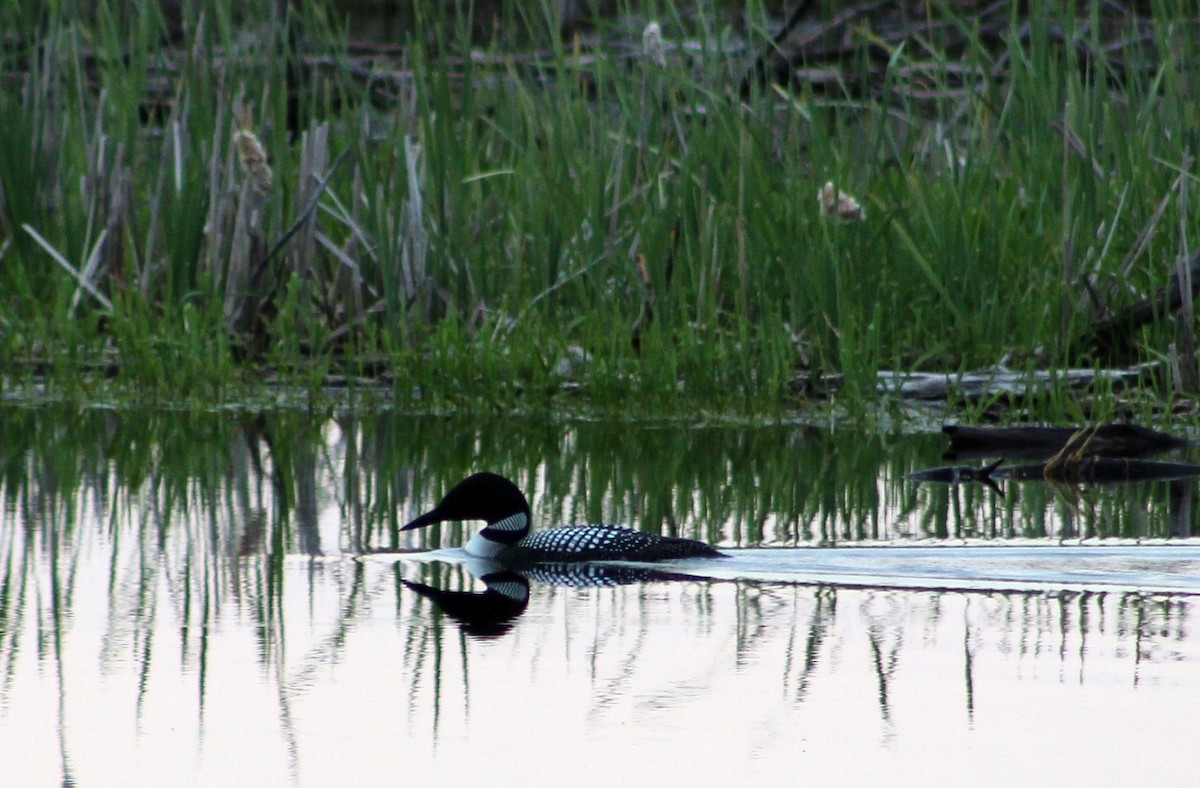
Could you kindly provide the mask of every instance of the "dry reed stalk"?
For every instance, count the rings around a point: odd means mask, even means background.
[[[1124,280],[1130,277],[1134,266],[1137,262],[1148,250],[1153,239],[1157,235],[1158,224],[1170,203],[1171,195],[1179,189],[1181,181],[1186,175],[1181,173],[1164,196],[1160,199],[1150,217],[1139,233],[1120,266],[1121,279]]]
[[[62,86],[67,83],[58,72],[58,65],[74,62],[69,54],[59,49],[59,41],[55,38],[55,45],[42,46],[41,55],[34,74],[25,82],[23,100],[32,110],[32,123],[42,133],[35,143],[36,149],[29,151],[29,155],[41,158],[46,164],[47,181],[39,185],[35,195],[47,209],[46,214],[52,213],[51,207],[63,205],[62,169],[58,162],[62,149],[61,138],[63,133],[62,124],[67,114],[59,104],[65,103]]]
[[[79,186],[86,218],[85,244],[91,244],[91,251],[81,268],[76,270],[66,265],[78,282],[69,311],[74,314],[86,292],[94,296],[120,289],[124,276],[124,246],[132,188],[131,170],[125,163],[125,150],[123,144],[113,147],[104,127],[106,96],[102,91],[91,136],[86,142],[86,170]],[[111,310],[111,301],[105,296],[101,302]],[[65,266],[65,257],[58,262]]]
[[[225,286],[224,316],[228,327],[245,334],[257,317],[258,294],[255,290],[252,274],[257,264],[266,255],[267,243],[264,229],[266,204],[272,188],[273,178],[266,152],[258,138],[249,128],[251,117],[248,109],[243,108],[241,126],[232,134],[233,148],[237,153],[242,177],[238,195],[237,206]]]
[[[323,206],[324,212],[348,230],[346,241],[340,247],[323,232],[318,232],[317,241],[327,249],[337,262],[330,286],[330,296],[336,308],[337,320],[334,329],[338,336],[346,334],[352,326],[359,325],[363,319],[366,287],[358,260],[361,255],[373,256],[371,250],[372,245],[362,228],[358,215],[363,187],[361,170],[356,169],[351,187],[351,210],[347,210],[334,194],[329,195],[333,207]]]
[[[97,266],[104,265],[110,293],[120,293],[125,285],[125,255],[127,228],[130,220],[130,207],[132,203],[132,173],[124,158],[124,146],[118,145],[111,171],[106,176],[105,240]],[[98,267],[96,272],[85,272],[85,275],[93,276],[100,271]],[[135,258],[134,267],[135,275],[139,266]],[[76,303],[81,294],[76,292]]]
[[[339,327],[356,321],[363,312],[362,279],[358,265],[351,252],[356,243],[352,235],[347,242],[347,248],[340,247],[323,232],[318,231],[316,237],[317,243],[328,252],[337,263],[328,284],[329,315],[335,327]]]
[[[84,149],[85,155],[85,172],[80,184],[80,191],[86,218],[85,238],[91,239],[97,222],[97,215],[99,211],[98,198],[108,158],[110,140],[105,132],[104,119],[108,110],[108,93],[102,90],[99,96],[95,114],[94,125],[90,137],[85,137]]]
[[[251,290],[251,273],[256,262],[265,253],[266,245],[263,230],[262,196],[256,190],[251,179],[247,178],[242,181],[237,197],[237,207],[229,246],[228,265],[224,281],[224,318],[228,329],[240,332],[246,331],[252,322],[254,315],[255,294]]]
[[[423,176],[420,164],[420,148],[412,143],[411,138],[406,136],[404,140],[405,163],[410,195],[404,204],[401,220],[401,268],[404,293],[410,324],[416,319],[426,323],[430,318],[431,292],[427,279],[427,270],[429,239],[424,220]]]
[[[1102,266],[1110,251],[1126,205],[1129,192],[1129,185],[1127,182],[1122,190],[1115,210],[1111,219],[1101,221],[1095,236],[1103,239],[1103,244],[1097,253],[1094,247],[1089,247],[1086,258],[1092,262],[1080,279],[1084,291],[1076,301],[1075,310],[1077,314],[1090,312],[1092,322],[1109,318],[1112,314],[1108,301],[1114,287],[1102,288],[1103,271]]]
[[[1070,326],[1074,316],[1072,311],[1073,301],[1072,295],[1075,284],[1080,278],[1076,272],[1075,255],[1075,241],[1077,222],[1074,215],[1069,164],[1071,149],[1070,140],[1078,136],[1070,127],[1070,102],[1064,104],[1061,124],[1064,142],[1061,161],[1063,218],[1062,223],[1062,293],[1060,297],[1060,329],[1058,353],[1066,353],[1071,336]]]
[[[749,304],[749,288],[748,284],[749,270],[746,248],[746,159],[750,155],[748,133],[743,129],[739,136],[739,148],[741,149],[737,171],[738,178],[736,204],[736,214],[734,224],[736,264],[738,287],[738,307],[742,312],[742,317],[753,323],[756,310]]]
[[[1188,244],[1188,178],[1181,175],[1178,198],[1179,232],[1179,253],[1176,258],[1175,271],[1181,295],[1181,310],[1176,322],[1180,361],[1175,382],[1175,390],[1180,393],[1200,391],[1200,377],[1197,367],[1195,320],[1192,285],[1192,274]],[[1189,173],[1194,159],[1186,153],[1180,167],[1180,173]]]
[[[362,230],[359,212],[363,204],[361,200],[355,198],[363,193],[365,186],[363,182],[361,169],[356,169],[351,188],[352,199],[351,204],[351,211],[346,218],[347,224],[351,232],[344,249],[347,256],[357,260],[361,256],[360,251],[366,252],[371,247]],[[353,308],[351,312],[351,319],[356,322],[362,319],[364,307],[364,293],[365,285],[360,268],[356,265],[353,269],[353,283],[348,282],[344,285],[352,297]]]
[[[208,184],[209,204],[203,233],[205,254],[201,256],[199,275],[211,275],[215,287],[220,287],[225,280],[226,267],[222,262],[228,259],[229,236],[228,231],[236,214],[236,191],[232,183],[233,161],[233,146],[226,143],[226,110],[224,101],[220,99],[217,103],[217,116],[215,120],[208,170]]]
[[[143,246],[143,251],[136,275],[138,290],[143,299],[148,298],[151,281],[154,275],[154,263],[157,246],[162,202],[166,178],[169,168],[161,165],[158,170],[158,175],[150,202],[150,215]],[[165,127],[160,152],[160,162],[171,161],[172,143],[177,140],[181,132],[179,124],[179,106],[181,98],[178,94]]]
[[[325,187],[324,177],[329,165],[329,123],[322,123],[301,135],[298,188],[296,192],[294,205],[297,216],[305,216],[306,210],[319,196]],[[295,275],[301,284],[302,300],[312,295],[311,287],[317,280],[316,257],[316,240],[317,224],[312,211],[299,227],[286,255],[286,268],[291,274]]]
[[[1082,309],[1084,298],[1088,298],[1096,306],[1092,324],[1111,320],[1112,316],[1108,304],[1117,299],[1122,290],[1130,291],[1130,279],[1134,266],[1148,251],[1174,194],[1178,192],[1187,174],[1185,170],[1175,180],[1167,191],[1157,202],[1151,215],[1141,229],[1119,265],[1118,274],[1110,277],[1103,284],[1094,276],[1084,283],[1087,291],[1075,308]],[[1124,204],[1128,186],[1122,192],[1120,203],[1112,221],[1112,229],[1104,246],[1105,252],[1109,248]]]

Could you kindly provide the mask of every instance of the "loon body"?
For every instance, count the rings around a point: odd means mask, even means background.
[[[470,539],[464,550],[470,555],[510,563],[532,563],[618,560],[655,561],[690,557],[718,557],[723,555],[707,544],[694,540],[650,534],[628,528],[603,525],[565,526],[531,534],[531,511],[528,501],[516,485],[505,477],[483,471],[469,477],[454,487],[435,508],[411,521],[401,530],[409,530],[449,520],[485,520],[485,528]]]

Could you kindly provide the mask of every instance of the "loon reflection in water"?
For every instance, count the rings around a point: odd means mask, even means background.
[[[487,524],[482,531],[471,538],[465,548],[468,555],[516,564],[530,563],[620,560],[647,562],[693,557],[722,557],[721,553],[705,543],[689,539],[656,535],[622,527],[603,525],[565,526],[531,534],[531,509],[525,496],[511,480],[493,473],[481,472],[469,477],[451,489],[435,508],[411,521],[401,530],[410,530],[449,520],[484,520]]]
[[[486,588],[482,591],[462,591],[446,590],[424,583],[402,580],[404,586],[432,602],[444,613],[459,624],[466,634],[482,639],[497,638],[509,632],[529,605],[531,582],[542,585],[582,588],[591,587],[610,587],[644,582],[690,580],[702,579],[691,575],[663,571],[656,568],[606,564],[578,563],[549,563],[531,564],[517,569],[493,560],[468,560],[464,565],[468,573],[482,582]]]
[[[405,587],[432,601],[440,610],[457,622],[468,635],[484,639],[500,637],[510,630],[518,617],[524,612],[529,602],[530,588],[528,580],[519,573],[501,568],[496,571],[478,577],[487,587],[483,592],[444,590],[431,585],[405,580],[401,580]]]

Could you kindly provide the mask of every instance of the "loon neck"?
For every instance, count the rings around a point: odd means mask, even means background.
[[[489,538],[481,531],[472,536],[464,547],[466,553],[471,556],[486,559],[498,558],[508,549],[509,545]]]
[[[494,558],[504,553],[508,548],[528,535],[530,531],[530,519],[527,512],[522,511],[493,522],[489,522],[487,526],[471,538],[465,547],[466,552],[470,555],[482,558]]]

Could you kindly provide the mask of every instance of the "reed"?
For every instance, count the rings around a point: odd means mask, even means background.
[[[114,2],[77,15],[65,4],[7,4],[0,17],[10,35],[0,65],[12,88],[0,94],[0,228],[0,336],[5,380],[20,380],[31,367],[66,377],[105,363],[119,386],[153,396],[223,397],[261,379],[318,387],[331,374],[383,379],[405,401],[417,390],[426,406],[565,407],[581,396],[599,408],[774,410],[796,406],[796,379],[844,373],[843,401],[870,402],[880,368],[953,371],[1007,363],[1042,368],[1100,363],[1087,339],[1090,324],[1168,280],[1198,218],[1187,187],[1193,165],[1197,40],[1174,3],[1153,4],[1146,18],[1075,17],[1069,4],[1050,3],[1008,21],[1003,47],[950,2],[929,5],[940,26],[899,41],[865,24],[853,32],[859,58],[835,88],[810,81],[740,90],[748,62],[734,31],[758,48],[770,37],[761,11],[701,6],[664,13],[653,30],[627,11],[587,36],[561,37],[552,4],[505,11],[499,28],[448,13],[444,3],[414,0],[402,50],[367,62],[331,8],[314,2],[296,13],[264,0],[184,8],[177,30],[155,13],[121,14]],[[1195,381],[1190,320],[1178,328],[1165,316],[1136,337],[1130,361],[1172,359],[1181,391]],[[823,216],[814,197],[827,181],[862,203],[862,222]]]

